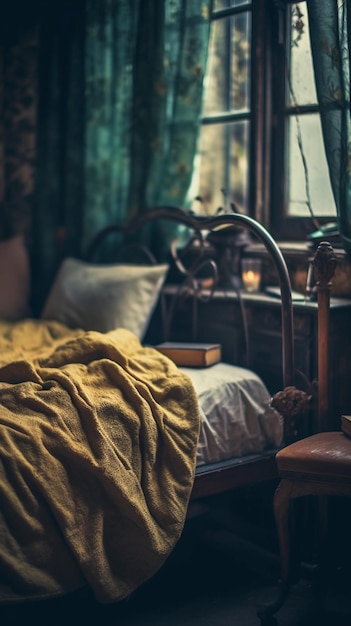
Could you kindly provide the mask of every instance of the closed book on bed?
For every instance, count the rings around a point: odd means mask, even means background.
[[[221,360],[221,345],[216,343],[170,342],[165,342],[155,346],[155,348],[171,359],[177,366],[206,367],[215,364]]]

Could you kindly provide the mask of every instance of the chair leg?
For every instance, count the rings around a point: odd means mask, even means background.
[[[316,552],[316,565],[315,574],[313,582],[313,590],[317,599],[321,601],[325,598],[330,582],[330,574],[333,568],[333,563],[332,554],[328,540],[329,505],[328,496],[321,495],[316,498],[315,504],[317,509],[317,519],[315,525],[316,529],[317,541],[315,548]]]
[[[281,570],[279,584],[279,591],[277,599],[269,604],[262,607],[258,610],[257,614],[260,619],[263,626],[267,626],[274,623],[272,616],[281,608],[285,601],[289,592],[291,575],[291,554],[289,524],[289,515],[293,486],[293,482],[288,480],[281,480],[276,490],[274,497],[274,512],[278,537],[281,562]]]

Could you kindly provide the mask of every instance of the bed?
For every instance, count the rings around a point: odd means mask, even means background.
[[[156,305],[164,311],[163,293],[171,262],[159,262],[140,244],[135,245],[135,234],[156,220],[173,222],[190,230],[200,252],[200,262],[193,263],[178,291],[189,290],[189,275],[194,303],[203,266],[202,247],[210,231],[225,227],[247,229],[263,242],[274,263],[281,292],[282,314],[282,365],[284,388],[294,393],[293,325],[290,278],[281,252],[264,226],[240,213],[201,219],[171,206],[155,209],[121,227],[114,225],[97,234],[84,259],[63,259],[40,318],[0,322],[0,456],[1,460],[0,529],[0,603],[6,604],[59,596],[88,585],[99,602],[107,603],[122,600],[155,573],[169,556],[182,532],[190,502],[219,492],[277,477],[274,457],[278,448],[291,440],[296,412],[287,401],[288,411],[278,411],[261,379],[250,369],[221,363],[205,369],[180,368],[143,340]],[[120,260],[97,262],[92,260],[101,243],[117,232],[123,236],[128,248],[145,256],[141,265]],[[182,263],[172,247],[171,261]],[[211,259],[210,263],[215,279],[217,270]]]

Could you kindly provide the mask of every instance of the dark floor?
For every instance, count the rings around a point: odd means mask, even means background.
[[[3,608],[0,617],[2,626],[33,622],[44,626],[49,625],[89,624],[99,626],[195,626],[261,626],[256,612],[259,607],[276,598],[279,567],[274,530],[265,518],[259,519],[260,511],[251,510],[251,517],[238,517],[226,502],[217,501],[210,511],[193,517],[187,521],[182,538],[164,567],[129,599],[117,605],[99,606],[83,591],[62,599],[19,607]],[[342,568],[336,568],[329,580],[329,588],[320,596],[312,569],[305,568],[299,582],[294,584],[284,605],[276,615],[278,626],[351,626],[350,576]]]

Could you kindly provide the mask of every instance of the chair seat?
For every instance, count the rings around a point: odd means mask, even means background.
[[[332,480],[351,482],[351,439],[341,432],[325,432],[313,435],[289,445],[279,451],[276,456],[276,460],[279,474],[282,477],[301,479],[311,478],[316,480],[321,476],[323,481]]]

